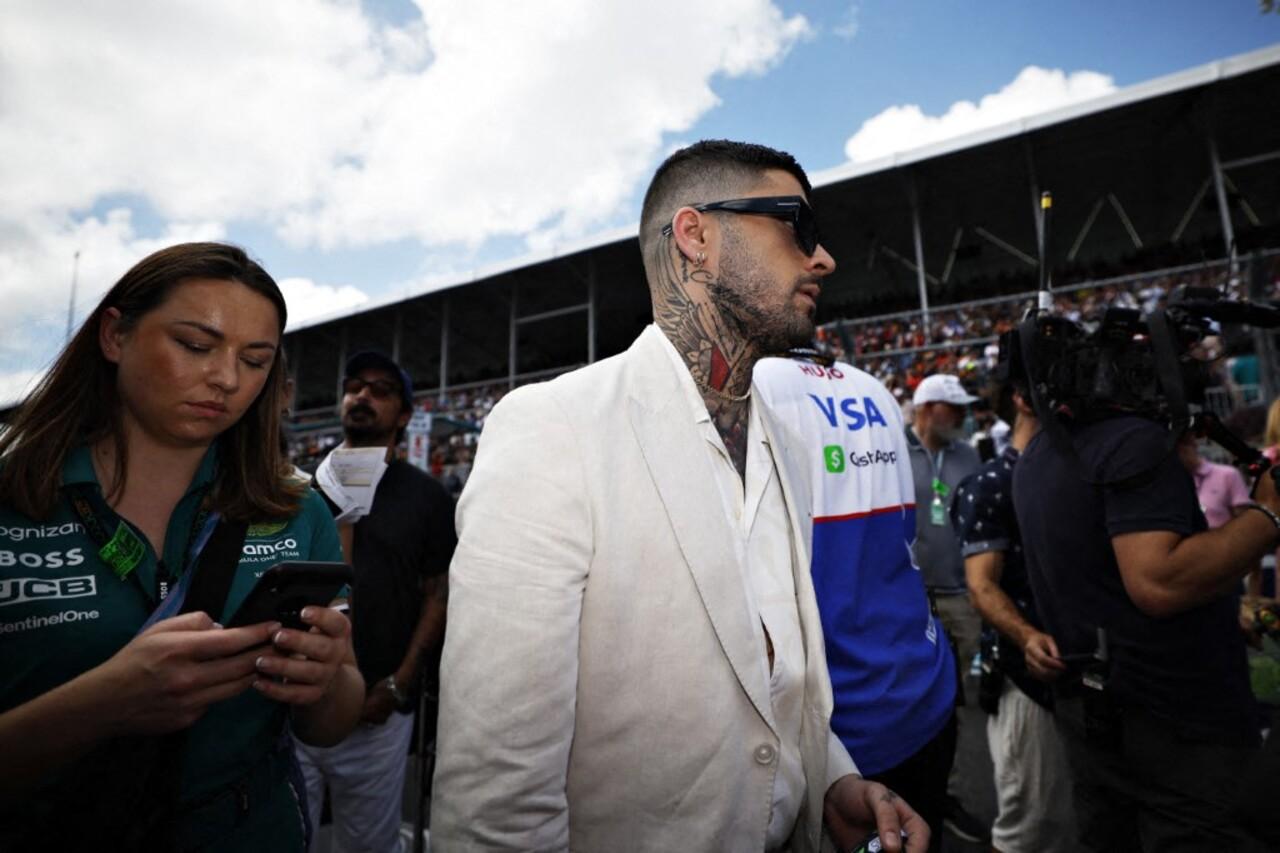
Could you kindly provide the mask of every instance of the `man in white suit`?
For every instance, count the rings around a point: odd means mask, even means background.
[[[774,461],[773,437],[751,397],[751,371],[759,357],[810,341],[820,283],[836,264],[818,242],[805,173],[791,156],[757,145],[711,140],[676,152],[659,168],[644,199],[639,236],[656,319],[625,353],[551,381],[513,391],[492,411],[458,512],[459,544],[451,569],[431,831],[434,850],[817,851],[825,829],[841,851],[877,829],[887,850],[919,851],[927,848],[929,828],[885,786],[864,781],[830,726],[832,698],[809,568],[808,495],[794,490]]]

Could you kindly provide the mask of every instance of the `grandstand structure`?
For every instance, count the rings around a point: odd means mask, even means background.
[[[870,162],[845,165],[814,175],[813,203],[838,270],[825,281],[818,320],[848,358],[869,358],[854,345],[859,319],[895,312],[925,327],[948,306],[978,300],[1007,300],[1035,289],[1040,263],[1040,194],[1051,190],[1055,200],[1045,261],[1056,289],[1067,290],[1164,269],[1214,268],[1226,280],[1244,260],[1280,248],[1280,45],[1131,86],[1093,100]],[[623,351],[650,319],[649,299],[634,228],[545,254],[526,258],[343,314],[300,323],[284,336],[296,389],[298,434],[336,433],[335,411],[342,366],[349,354],[373,347],[395,356],[415,378],[415,395],[437,410],[452,411],[452,396],[470,389],[503,390]],[[1264,343],[1266,396],[1277,394],[1270,343]]]

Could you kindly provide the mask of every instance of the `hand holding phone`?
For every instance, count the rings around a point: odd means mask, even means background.
[[[351,655],[349,619],[327,605],[354,579],[351,568],[341,563],[288,562],[278,564],[267,570],[230,620],[228,627],[275,621],[283,626],[270,639],[270,644],[254,662],[260,677],[252,685],[270,699],[293,705],[311,705],[324,696],[343,662],[353,659]]]
[[[267,697],[283,703],[298,706],[312,705],[324,698],[343,664],[351,663],[353,671],[355,661],[350,642],[350,620],[332,608],[312,605],[302,609],[303,629],[282,628],[271,637],[271,645],[255,660],[255,667],[260,676],[252,685]],[[364,695],[362,682],[359,694]]]
[[[296,561],[276,564],[265,572],[229,621],[227,627],[235,627],[277,621],[288,628],[306,631],[308,627],[301,618],[300,613],[307,606],[327,607],[342,589],[353,581],[353,572],[347,565],[339,563],[311,562]]]

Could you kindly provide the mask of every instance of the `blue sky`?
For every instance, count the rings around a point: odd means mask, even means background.
[[[1255,0],[1041,3],[990,0],[795,2],[760,0],[656,0],[643,4],[587,0],[372,0],[154,1],[101,10],[17,0],[0,35],[0,327],[0,400],[16,397],[55,355],[64,331],[73,252],[79,251],[79,318],[134,260],[181,239],[229,239],[247,246],[284,285],[294,317],[322,314],[430,286],[484,266],[633,224],[648,175],[669,149],[698,138],[726,136],[789,149],[812,172],[971,127],[973,122],[1044,109],[1280,42],[1280,15],[1260,16]]]

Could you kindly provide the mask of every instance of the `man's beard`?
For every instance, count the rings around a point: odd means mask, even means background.
[[[805,347],[812,343],[816,325],[810,315],[795,308],[794,296],[806,277],[798,277],[784,297],[780,308],[768,306],[767,295],[776,288],[776,283],[767,277],[734,228],[728,227],[723,230],[725,235],[719,276],[707,283],[707,289],[721,314],[739,336],[755,345],[762,354],[779,354],[796,347]]]
[[[374,446],[388,444],[393,433],[378,424],[376,412],[366,406],[358,404],[351,407],[342,417],[342,427],[346,443],[351,446]],[[351,416],[358,413],[365,413],[368,417],[360,421],[352,421]]]
[[[933,426],[932,430],[935,438],[938,442],[945,444],[949,444],[964,437],[964,424],[962,422],[948,427]]]

